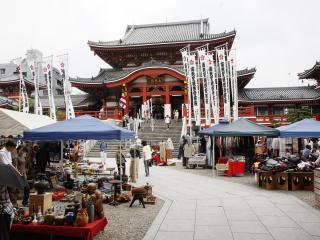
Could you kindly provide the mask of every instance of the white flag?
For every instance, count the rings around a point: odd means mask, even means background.
[[[39,95],[39,84],[38,75],[36,69],[35,61],[32,59],[27,59],[28,66],[30,71],[32,75],[35,90],[34,91],[34,113],[37,115],[43,115],[42,106]]]
[[[234,121],[238,119],[238,86],[237,79],[236,60],[236,55],[235,50],[230,50],[228,58],[229,69],[230,77],[231,88],[233,104],[232,108],[233,112],[233,117]]]
[[[68,55],[66,54],[62,55],[57,56],[58,62],[59,67],[62,75],[63,87],[64,91],[65,105],[66,119],[68,119],[75,118],[75,114],[74,109],[71,98],[71,83],[69,82],[68,73]]]
[[[29,113],[29,103],[27,91],[22,72],[22,68],[21,64],[22,62],[22,58],[18,58],[13,60],[13,63],[17,65],[17,69],[19,73],[19,80],[20,78],[19,87],[19,112],[21,109],[21,101],[22,103],[22,112],[27,113]]]
[[[56,120],[56,110],[53,93],[52,76],[52,68],[53,56],[49,56],[49,57],[44,58],[43,69],[43,71],[45,79],[47,86],[48,97],[49,103],[50,113],[50,117],[54,120]]]
[[[206,63],[207,67],[207,72],[208,82],[210,82],[209,87],[210,85],[210,96],[211,108],[214,118],[215,125],[219,123],[220,112],[219,99],[219,83],[217,80],[216,75],[214,58],[212,54],[207,54],[207,59]]]
[[[224,105],[224,116],[229,122],[230,120],[230,93],[228,71],[228,66],[226,63],[226,58],[225,49],[218,49],[217,52],[218,61],[220,77],[221,77],[223,93]]]
[[[210,82],[207,75],[207,68],[206,64],[207,60],[207,54],[206,47],[202,47],[197,50],[199,63],[200,66],[199,67],[200,70],[199,75],[202,80],[203,91],[204,95],[205,113],[205,124],[206,126],[210,126],[211,122],[210,100],[210,92],[211,88],[210,86]]]

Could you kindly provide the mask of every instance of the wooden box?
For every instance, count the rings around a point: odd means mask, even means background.
[[[41,206],[41,210],[43,215],[48,209],[52,207],[52,193],[45,193],[43,194],[30,194],[29,207],[29,214],[32,214],[35,209],[36,212],[38,212],[38,207]],[[33,209],[34,207],[34,210]]]
[[[275,189],[276,185],[276,179],[275,175],[271,172],[263,172],[262,175],[262,187],[267,190],[271,190]]]
[[[314,188],[315,198],[317,202],[317,205],[320,206],[320,170],[319,168],[314,170]]]
[[[278,172],[280,173],[276,173],[276,189],[288,191],[289,189],[289,177],[288,173],[284,172]]]

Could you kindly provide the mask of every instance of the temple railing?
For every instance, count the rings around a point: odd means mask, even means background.
[[[93,117],[98,118],[102,120],[113,119],[121,119],[121,115],[119,114],[119,110],[117,109],[113,110],[99,111],[75,111],[75,116],[77,117],[83,115],[89,115]]]

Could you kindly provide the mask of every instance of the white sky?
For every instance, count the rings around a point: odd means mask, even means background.
[[[113,40],[122,38],[127,24],[143,24],[170,21],[192,20],[209,17],[211,34],[236,29],[237,35],[233,46],[237,49],[238,69],[256,67],[258,71],[248,87],[292,86],[301,84],[297,77],[297,73],[313,66],[316,60],[320,60],[320,33],[319,20],[320,0],[192,0],[163,0],[159,1],[149,0],[129,0],[125,1],[115,0],[37,0],[1,0],[0,7],[0,62],[7,62],[14,58],[25,55],[27,49],[33,48],[38,49],[46,55],[69,53],[69,68],[70,76],[90,77],[97,75],[100,68],[104,68],[108,65],[88,49],[87,41]]]

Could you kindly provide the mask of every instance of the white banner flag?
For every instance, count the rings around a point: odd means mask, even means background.
[[[27,113],[29,113],[29,103],[27,91],[22,72],[22,68],[21,64],[22,62],[22,58],[18,58],[13,60],[13,63],[17,65],[17,69],[19,73],[19,111],[21,111],[21,102],[22,104],[22,112]]]
[[[201,121],[200,94],[200,90],[198,81],[198,77],[196,61],[196,57],[195,53],[191,53],[188,58],[189,72],[188,78],[189,78],[191,84],[192,94],[193,110],[195,118],[196,126],[200,126],[201,125]]]
[[[235,50],[230,50],[228,58],[229,70],[230,79],[232,96],[233,104],[232,108],[233,112],[233,119],[234,121],[238,119],[238,86],[237,79],[236,60],[236,55]]]
[[[207,54],[207,59],[206,63],[207,67],[207,75],[210,89],[210,96],[211,108],[213,115],[215,124],[218,124],[219,122],[220,113],[219,98],[219,83],[216,77],[215,65],[214,58],[213,54]]]
[[[189,47],[187,47],[180,50],[182,57],[183,64],[185,77],[186,79],[188,91],[188,107],[187,109],[189,114],[188,115],[188,124],[190,127],[190,136],[192,136],[191,125],[191,114],[192,96],[192,92],[191,83],[189,79],[189,66],[188,62],[189,52]]]
[[[36,70],[36,65],[34,60],[32,59],[27,59],[28,66],[32,76],[35,90],[34,91],[34,113],[37,115],[43,115],[42,106],[39,95],[39,84],[38,73]]]
[[[56,120],[56,111],[53,93],[52,76],[52,68],[53,56],[49,56],[49,57],[44,58],[44,62],[42,68],[43,66],[43,71],[45,79],[47,86],[48,97],[49,103],[50,113],[50,117],[54,120]]]
[[[207,75],[207,68],[206,64],[207,60],[207,54],[206,47],[202,47],[197,50],[199,63],[199,68],[200,70],[199,75],[202,81],[203,91],[204,95],[205,113],[205,124],[206,126],[210,126],[211,122],[210,100],[210,91],[211,89],[210,82]]]
[[[219,67],[219,71],[222,83],[223,94],[224,104],[224,116],[229,122],[230,120],[230,94],[229,81],[228,70],[228,66],[226,63],[226,58],[225,49],[218,49],[217,52],[218,63]]]
[[[71,83],[69,82],[68,73],[68,55],[66,54],[62,55],[57,56],[58,62],[58,63],[62,76],[63,85],[65,102],[66,120],[67,119],[75,118],[75,114],[74,109],[71,98]]]

